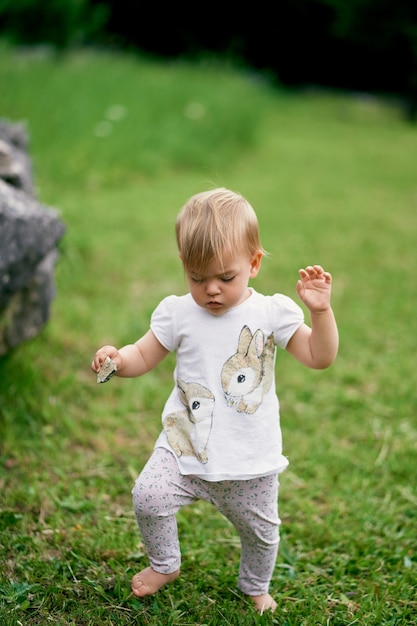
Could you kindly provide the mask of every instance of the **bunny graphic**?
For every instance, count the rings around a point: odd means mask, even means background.
[[[178,457],[183,456],[194,456],[202,463],[207,463],[208,459],[206,449],[212,425],[212,418],[215,398],[207,388],[195,382],[188,383],[178,378],[177,385],[181,400],[186,408],[168,415],[165,419],[163,424],[169,443]]]
[[[228,406],[236,406],[239,413],[253,414],[262,402],[264,394],[269,390],[273,379],[274,367],[274,353],[275,349],[273,332],[265,341],[264,333],[259,328],[253,335],[249,327],[245,325],[240,333],[237,352],[224,363],[221,374],[222,385]]]

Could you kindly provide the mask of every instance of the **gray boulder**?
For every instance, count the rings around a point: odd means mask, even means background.
[[[28,154],[28,137],[24,125],[20,123],[9,123],[4,120],[0,120],[0,178],[14,187],[21,189],[30,195],[34,195],[31,160]]]
[[[51,303],[55,295],[54,280],[54,269],[58,254],[57,246],[65,232],[65,227],[56,210],[42,205],[34,198],[30,159],[27,153],[27,138],[23,125],[0,121],[0,357],[21,343],[37,335],[49,319]]]

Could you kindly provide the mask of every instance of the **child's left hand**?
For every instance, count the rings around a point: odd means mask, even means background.
[[[297,283],[296,288],[299,297],[312,313],[320,313],[329,309],[330,305],[330,301],[332,278],[331,274],[318,265],[308,266],[304,269],[299,270],[300,279]]]

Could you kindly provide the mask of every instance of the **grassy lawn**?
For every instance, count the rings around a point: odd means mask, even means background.
[[[416,484],[417,420],[416,393],[417,295],[415,287],[417,214],[417,128],[408,125],[395,105],[360,94],[294,93],[270,87],[261,77],[216,64],[161,64],[132,56],[83,51],[56,58],[44,52],[13,52],[0,46],[0,117],[27,123],[38,200],[59,210],[67,229],[56,268],[56,295],[45,331],[0,360],[0,625],[228,625],[277,624],[281,626],[404,625],[417,621],[416,576]],[[258,213],[267,256],[254,286],[265,293],[282,292],[294,297],[298,267],[320,262],[335,277],[333,302],[342,341],[336,364],[320,373],[305,369],[284,352],[277,358],[276,379],[281,402],[284,448],[291,465],[281,477],[280,507],[282,542],[271,588],[279,607],[274,615],[257,616],[236,589],[239,544],[232,526],[206,503],[198,503],[178,515],[183,554],[182,578],[153,597],[138,602],[130,593],[130,576],[147,563],[132,510],[130,490],[160,431],[160,411],[172,385],[173,357],[140,380],[115,379],[100,386],[88,366],[96,349],[107,342],[119,345],[135,340],[148,328],[150,313],[167,293],[185,293],[186,286],[175,246],[173,224],[177,211],[191,194],[220,184],[244,193]]]

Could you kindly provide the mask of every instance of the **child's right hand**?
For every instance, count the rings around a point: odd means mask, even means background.
[[[101,367],[105,361],[108,356],[116,364],[118,371],[122,366],[122,358],[120,353],[118,349],[113,346],[106,345],[99,349],[94,356],[93,360],[91,363],[91,368],[93,372],[98,373]]]

